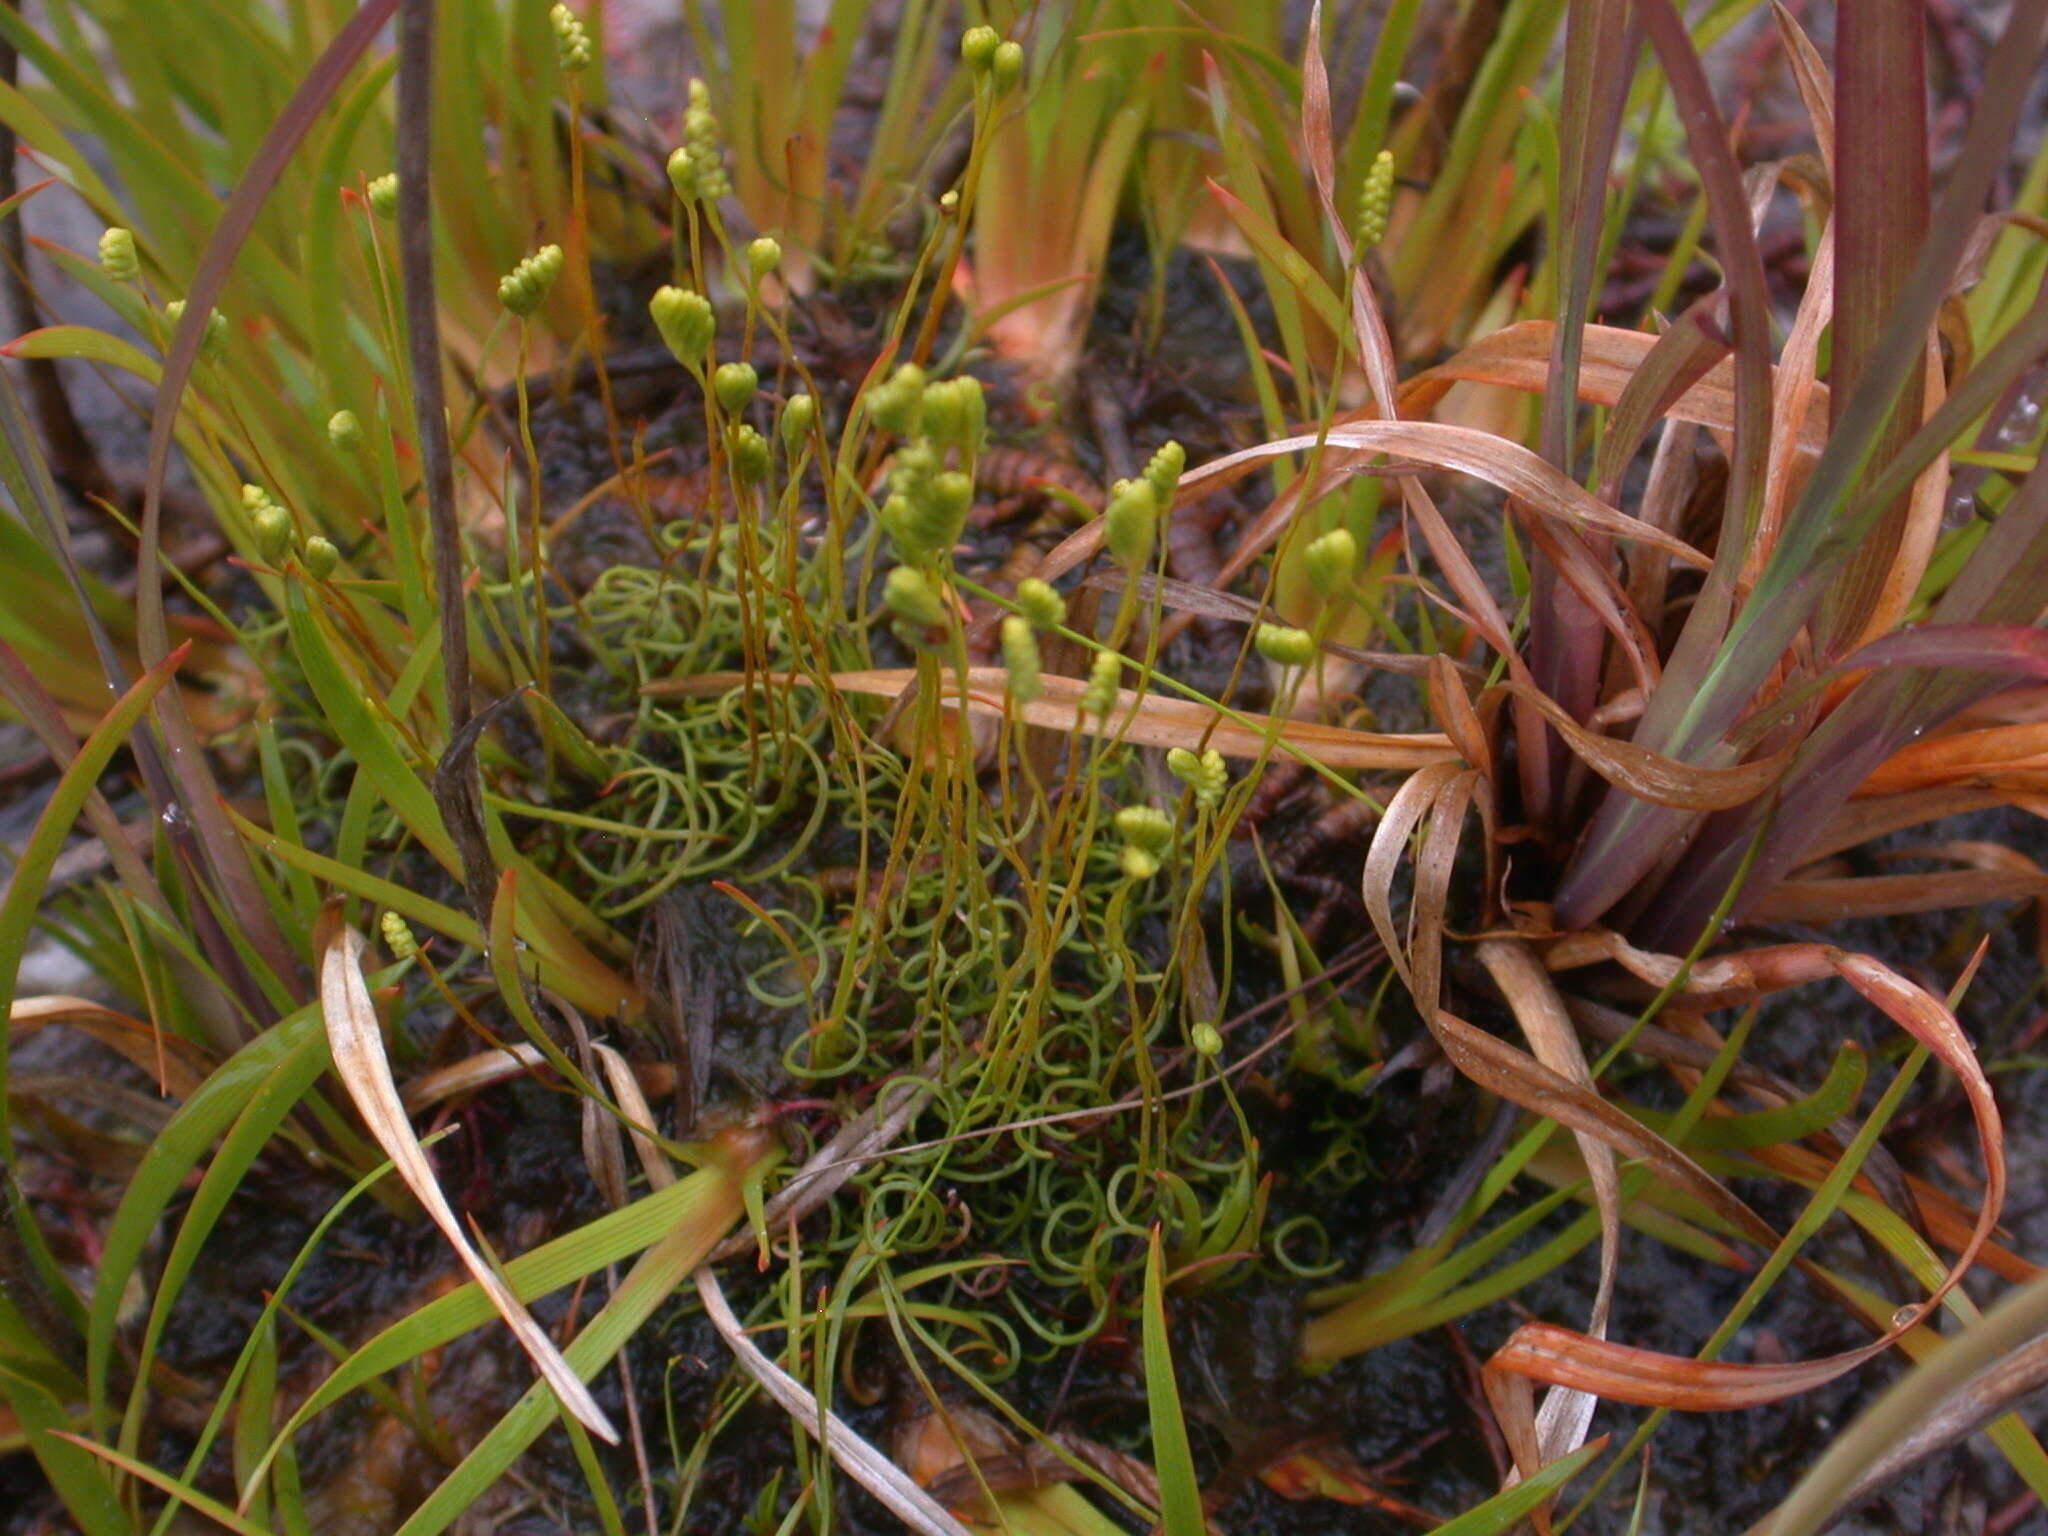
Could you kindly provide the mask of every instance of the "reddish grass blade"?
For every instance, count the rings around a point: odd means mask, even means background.
[[[2031,328],[2040,306],[1995,348],[1873,481],[1854,512],[1845,514],[1850,490],[1863,469],[1908,372],[1919,368],[1924,340],[1977,220],[1974,216],[2000,167],[2041,51],[2048,2],[2023,0],[2013,8],[1965,145],[1904,295],[1786,526],[1784,536],[1739,619],[1708,665],[1701,666],[1690,643],[1702,618],[1698,607],[1636,739],[1682,759],[1699,755],[1749,706],[1876,514],[1982,409],[2046,340]],[[1677,814],[1610,794],[1560,888],[1556,913],[1565,925],[1580,925],[1607,910],[1650,869],[1684,825]],[[1732,820],[1703,831],[1688,856],[1691,890],[1685,901],[1658,903],[1665,936],[1714,907],[1747,842],[1734,842],[1740,825]],[[1821,825],[1825,815],[1781,818],[1794,829]]]
[[[2006,1189],[2003,1125],[1989,1083],[1949,1006],[1872,958],[1822,946],[1805,946],[1954,1072],[1973,1110],[1984,1167],[1984,1196],[1969,1235],[1942,1281],[1927,1300],[1901,1310],[1893,1326],[1873,1343],[1817,1360],[1784,1364],[1745,1364],[1677,1357],[1597,1339],[1547,1323],[1524,1324],[1488,1362],[1489,1394],[1520,1402],[1527,1392],[1503,1380],[1511,1377],[1573,1388],[1640,1405],[1690,1411],[1716,1411],[1757,1406],[1811,1390],[1881,1355],[1922,1322],[1972,1267],[1995,1227]]]
[[[1230,453],[1182,476],[1180,495],[1186,498],[1211,491],[1272,458],[1310,450],[1319,442],[1364,453],[1394,452],[1430,465],[1473,475],[1500,487],[1526,508],[1571,529],[1641,541],[1699,569],[1709,566],[1708,560],[1690,545],[1602,503],[1520,444],[1477,429],[1436,422],[1362,420],[1314,434],[1285,438]]]
[[[1691,304],[1651,346],[1615,401],[1596,459],[1595,482],[1602,500],[1617,505],[1622,479],[1631,461],[1656,422],[1673,413],[1682,414],[1681,404],[1730,352],[1725,337],[1725,295],[1718,290]]]
[[[1395,357],[1383,315],[1365,273],[1353,263],[1349,225],[1335,205],[1334,149],[1329,81],[1321,50],[1321,0],[1313,1],[1304,49],[1301,129],[1304,151],[1338,255],[1352,273],[1351,299],[1354,339],[1360,362],[1381,413],[1389,417],[1398,413],[1398,389]]]
[[[1857,650],[1841,664],[1840,671],[1911,666],[1997,673],[2005,677],[2048,677],[2048,631],[2026,624],[1953,623],[1895,632]],[[2039,601],[2043,593],[2036,587],[2034,600]],[[2020,508],[2011,506],[2008,515]]]
[[[399,29],[398,115],[399,249],[411,391],[431,533],[433,570],[450,744],[435,780],[435,796],[460,856],[466,893],[479,924],[488,924],[496,873],[483,833],[482,794],[472,721],[467,611],[463,588],[461,544],[454,503],[453,465],[444,394],[444,377],[434,273],[431,187],[435,0],[404,0]]]
[[[163,491],[176,416],[210,319],[233,263],[284,168],[396,6],[398,0],[366,0],[304,77],[235,187],[188,286],[185,309],[168,348],[153,408],[146,470],[137,581],[137,635],[143,663],[155,664],[168,650],[161,587],[161,524]],[[169,750],[169,767],[222,896],[252,946],[289,990],[298,991],[298,970],[256,882],[245,848],[216,809],[217,790],[192,727],[174,697],[163,697],[154,711]]]
[[[1821,160],[1832,171],[1836,154],[1836,135],[1832,84],[1824,62],[1805,30],[1780,0],[1772,0],[1773,16],[1804,105],[1813,128]]]
[[[2048,891],[2048,878],[2018,871],[1981,869],[1918,874],[1786,881],[1758,898],[1748,911],[1752,921],[1822,924],[1858,917],[1892,916],[1978,906],[1988,902],[2037,898]]]
[[[1768,295],[1740,174],[1728,144],[1727,131],[1682,18],[1668,0],[1644,0],[1641,17],[1670,84],[1708,202],[1710,219],[1728,281],[1728,303],[1735,369],[1733,446],[1718,556],[1666,668],[1666,681],[1649,702],[1634,738],[1639,744],[1677,756],[1693,756],[1683,732],[1690,706],[1718,656],[1734,610],[1736,578],[1747,534],[1758,522],[1766,476],[1772,393]],[[1682,813],[1649,807],[1613,791],[1603,802],[1583,848],[1558,889],[1558,921],[1578,927],[1597,918],[1656,864],[1686,823]]]
[[[1837,232],[1831,220],[1822,232],[1794,322],[1784,344],[1778,374],[1780,388],[1773,406],[1773,434],[1765,493],[1756,535],[1744,556],[1743,573],[1745,581],[1753,584],[1777,544],[1801,450],[1796,427],[1807,415],[1815,392],[1821,388],[1816,376],[1821,339],[1832,308]],[[1841,396],[1830,394],[1831,404]]]
[[[24,516],[32,505],[46,541],[64,572],[75,610],[86,628],[110,692],[118,693],[128,685],[127,665],[88,595],[71,547],[67,523],[47,463],[19,401],[11,378],[0,370],[0,433],[8,450],[0,459],[0,476]],[[136,731],[131,746],[152,810],[166,829],[171,848],[184,867],[196,869],[204,862],[194,831],[195,819],[175,812],[181,802],[157,740],[145,729]],[[209,903],[193,903],[191,921],[203,950],[219,976],[233,979],[245,1007],[261,1001]],[[231,1011],[222,998],[212,1011],[225,1039],[236,1029]],[[54,723],[66,737],[56,716],[18,703],[28,721]],[[133,868],[123,871],[128,887],[146,899],[153,882],[133,883]],[[193,985],[212,991],[209,985],[195,977]],[[202,814],[212,806],[210,799],[199,807]],[[197,776],[210,782],[202,764]]]
[[[1930,204],[1924,46],[1926,20],[1921,0],[1860,0],[1837,10],[1835,112],[1838,131],[1834,170],[1837,278],[1834,297],[1830,373],[1837,420],[1879,348],[1908,282],[1927,227]],[[1819,635],[1825,655],[1852,644],[1877,599],[1902,534],[1907,508],[1903,496],[1888,505],[1821,606]],[[1921,393],[1915,372],[1910,370],[1873,446],[1867,474],[1884,466],[1919,425]]]
[[[1008,697],[1006,671],[992,667],[966,669],[964,694],[950,686],[940,695],[940,707],[999,717],[1007,714],[1033,727],[1111,737],[1138,744],[1166,747],[1201,739],[1227,757],[1254,759],[1266,754],[1270,734],[1282,752],[1330,768],[1414,769],[1451,760],[1456,752],[1448,738],[1435,733],[1384,734],[1236,711],[1226,713],[1205,703],[1120,690],[1105,719],[1085,713],[1081,704],[1087,686],[1082,679],[1046,674],[1041,697],[1021,702]],[[916,679],[912,668],[832,673],[830,685],[843,693],[896,698]],[[724,691],[745,680],[728,672],[647,684],[643,691],[651,695]],[[756,681],[808,686],[813,680],[795,674],[769,678],[757,674]]]
[[[1718,818],[1703,829],[1700,842],[1667,883],[1641,936],[1657,948],[1687,947],[1731,878],[1760,819],[1770,813],[1779,832],[1767,840],[1752,868],[1748,900],[1753,900],[1800,862],[1821,852],[1813,843],[1884,763],[1972,704],[2006,686],[2014,675],[2036,675],[2048,641],[2030,622],[2038,616],[2048,575],[2048,475],[2037,470],[2026,481],[1935,607],[1930,626],[1885,637],[1850,658],[1874,673],[1809,734],[1789,769],[1774,810],[1762,803]],[[2035,311],[2048,321],[2048,289]]]
[[[1772,757],[1730,767],[1713,767],[1684,763],[1651,752],[1631,742],[1601,735],[1570,720],[1560,707],[1528,686],[1511,681],[1498,685],[1530,703],[1551,723],[1575,754],[1606,781],[1649,803],[1698,812],[1749,804],[1777,778],[1790,758],[1790,748]]]
[[[1582,401],[1613,407],[1617,418],[1640,370],[1686,374],[1696,365],[1692,358],[1664,359],[1658,355],[1669,344],[1685,353],[1695,346],[1709,349],[1704,371],[1672,395],[1666,379],[1658,376],[1635,387],[1649,394],[1628,407],[1627,429],[1643,436],[1664,415],[1729,432],[1735,425],[1735,380],[1718,296],[1712,296],[1685,312],[1700,335],[1672,342],[1637,331],[1598,325],[1586,326],[1578,385]],[[1546,388],[1551,321],[1519,321],[1478,340],[1457,355],[1407,380],[1402,387],[1402,415],[1425,416],[1459,380],[1489,383],[1534,393]],[[1826,387],[1817,385],[1815,398],[1799,428],[1801,450],[1817,454],[1826,443]],[[1650,401],[1666,399],[1662,409],[1650,409]],[[1618,428],[1610,418],[1610,437]]]
[[[1963,1383],[1914,1427],[1902,1431],[1883,1424],[1866,1437],[1860,1426],[1831,1445],[1875,1452],[1833,1495],[1833,1511],[1846,1512],[1926,1458],[1959,1443],[2048,1384],[2048,1336],[2038,1336],[2009,1350],[1983,1350],[1993,1361],[1976,1376],[1968,1374],[1978,1361],[1954,1362],[1937,1355],[1923,1369],[1930,1381]],[[1811,1508],[1811,1500],[1805,1510],[1813,1520],[1797,1520],[1786,1514],[1751,1528],[1752,1536],[1781,1532],[1788,1536],[1814,1528],[1830,1511]]]
[[[2003,797],[1995,790],[1976,785],[1948,785],[1901,791],[1874,791],[1872,797],[1849,804],[1834,815],[1807,850],[1808,859],[1821,859],[1891,833],[1955,815],[1965,814],[2003,804]]]
[[[1553,982],[1524,939],[1489,938],[1477,945],[1479,958],[1505,997],[1537,1060],[1590,1095],[1598,1093],[1576,1031]],[[1613,1151],[1595,1136],[1580,1131],[1574,1136],[1590,1177],[1602,1232],[1598,1282],[1586,1332],[1597,1339],[1606,1336],[1619,1258],[1621,1203],[1619,1176]],[[1547,1462],[1575,1450],[1585,1441],[1597,1399],[1564,1388],[1549,1394],[1533,1419],[1535,1461]]]
[[[1586,323],[1592,307],[1607,180],[1625,108],[1632,63],[1640,45],[1640,24],[1624,0],[1573,0],[1568,9],[1559,126],[1562,154],[1560,193],[1560,298],[1543,401],[1540,453],[1564,474],[1575,479],[1572,444],[1577,422],[1577,379]],[[1596,704],[1604,651],[1602,618],[1578,582],[1564,581],[1558,559],[1539,545],[1531,570],[1529,665],[1538,687],[1578,723],[1587,720]],[[1524,777],[1525,785],[1561,786],[1568,749],[1554,733],[1547,738],[1548,772]],[[1606,541],[1593,539],[1577,552],[1584,562],[1606,567]],[[1524,815],[1546,822],[1557,808],[1554,804],[1524,804]],[[1558,540],[1568,548],[1580,542],[1566,534]]]
[[[1559,126],[1562,149],[1560,208],[1564,245],[1555,257],[1562,269],[1560,305],[1553,334],[1541,429],[1541,453],[1566,474],[1572,475],[1571,449],[1583,328],[1591,315],[1607,178],[1626,105],[1630,70],[1640,43],[1640,26],[1624,0],[1573,0],[1568,9]]]

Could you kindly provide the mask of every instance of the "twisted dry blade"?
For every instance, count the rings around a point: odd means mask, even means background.
[[[455,1251],[559,1400],[586,1428],[609,1443],[618,1444],[617,1431],[548,1336],[464,1233],[411,1127],[390,1070],[374,1006],[359,963],[365,943],[353,929],[339,928],[323,955],[320,970],[320,1002],[335,1066],[373,1136]]]
[[[834,1413],[823,1411],[814,1396],[752,1343],[728,1304],[714,1271],[707,1266],[695,1271],[696,1289],[709,1317],[748,1374],[809,1433],[819,1439],[844,1470],[921,1536],[971,1536],[971,1532],[876,1448],[861,1437]]]

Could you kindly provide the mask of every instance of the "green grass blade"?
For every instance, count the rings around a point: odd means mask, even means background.
[[[629,1258],[682,1227],[717,1226],[722,1233],[736,1221],[743,1206],[739,1185],[763,1170],[759,1162],[738,1170],[717,1163],[506,1263],[502,1275],[522,1302],[529,1303],[618,1261]],[[257,1470],[259,1475],[303,1424],[353,1390],[496,1317],[488,1299],[472,1281],[384,1328],[340,1364],[307,1398],[281,1428]]]
[[[1431,1536],[1497,1536],[1549,1499],[1605,1448],[1607,1437],[1603,1436],[1543,1468],[1528,1479],[1498,1493],[1475,1508],[1435,1528]]]
[[[16,862],[0,910],[0,1018],[11,1009],[20,964],[39,914],[44,889],[54,864],[97,781],[159,693],[175,675],[190,646],[182,646],[139,677],[82,744],[43,808],[27,843]],[[7,1054],[4,1039],[0,1039],[0,1146],[12,1161],[12,1142],[7,1132],[6,1087]]]
[[[233,1510],[173,1477],[131,1456],[73,1435],[62,1434],[57,1436],[106,1461],[173,1498],[238,1536],[271,1536],[270,1532],[242,1518]]]
[[[112,1356],[120,1300],[165,1209],[177,1195],[185,1178],[244,1109],[252,1092],[282,1068],[310,1082],[325,1065],[326,1055],[317,1012],[308,1008],[299,1010],[251,1042],[212,1073],[150,1144],[107,1228],[98,1269],[87,1337],[88,1391],[96,1422]]]
[[[42,1383],[16,1370],[10,1361],[0,1360],[0,1391],[17,1420],[45,1477],[64,1504],[66,1512],[88,1536],[132,1536],[135,1529],[114,1493],[110,1480],[95,1456],[64,1433],[73,1423],[63,1404]]]
[[[1160,1231],[1155,1227],[1151,1234],[1144,1282],[1142,1332],[1142,1353],[1155,1468],[1159,1477],[1161,1522],[1165,1536],[1204,1536],[1206,1524],[1171,1354],[1163,1296],[1163,1263]]]
[[[694,1176],[722,1179],[728,1187],[704,1203],[635,1264],[614,1294],[564,1353],[569,1363],[587,1381],[596,1375],[702,1260],[740,1217],[737,1174],[719,1172]],[[558,1404],[542,1384],[534,1386],[497,1424],[401,1527],[397,1536],[437,1536],[503,1474],[531,1443],[562,1414]]]

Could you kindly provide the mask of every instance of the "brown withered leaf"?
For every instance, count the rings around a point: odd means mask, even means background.
[[[1783,881],[1749,906],[1747,921],[1821,924],[1856,917],[1887,916],[1977,906],[1985,902],[2038,898],[2048,891],[2048,875],[2013,870],[1979,869],[1915,874]]]
[[[1972,1109],[1985,1171],[1984,1197],[1968,1235],[1939,1286],[1922,1303],[1902,1309],[1891,1328],[1869,1345],[1811,1361],[1762,1364],[1699,1360],[1592,1338],[1573,1330],[1542,1322],[1523,1324],[1488,1362],[1486,1369],[1487,1391],[1501,1413],[1527,1415],[1533,1384],[1563,1385],[1621,1401],[1685,1411],[1716,1411],[1757,1406],[1816,1388],[1888,1351],[1908,1331],[1921,1323],[1976,1262],[1994,1230],[2006,1188],[2004,1137],[1997,1104],[1972,1048],[1949,1007],[1874,958],[1815,945],[1832,972],[1858,990],[1955,1074]]]
[[[1592,1097],[1598,1092],[1571,1019],[1548,973],[1524,939],[1495,937],[1480,941],[1477,955],[1501,991],[1538,1061]],[[1574,1136],[1591,1181],[1601,1229],[1600,1267],[1586,1332],[1597,1339],[1606,1337],[1619,1259],[1621,1212],[1619,1174],[1612,1149],[1592,1133],[1577,1130]],[[1596,1398],[1563,1387],[1548,1394],[1533,1420],[1533,1444],[1517,1447],[1518,1464],[1546,1464],[1579,1448],[1589,1431]]]
[[[590,1431],[609,1443],[618,1444],[618,1434],[581,1379],[466,1233],[449,1204],[410,1125],[390,1069],[376,1012],[359,964],[366,945],[352,928],[337,927],[321,957],[319,1001],[336,1070],[379,1146],[480,1287],[557,1398]]]
[[[1783,771],[1792,751],[1790,746],[1767,758],[1736,766],[1712,767],[1682,763],[1619,738],[1605,736],[1581,726],[1539,690],[1511,679],[1497,686],[1533,708],[1559,732],[1569,748],[1606,781],[1645,801],[1687,810],[1724,809],[1748,803],[1766,790]]]
[[[1519,321],[1486,336],[1452,358],[1407,380],[1402,389],[1403,415],[1430,410],[1457,381],[1497,384],[1536,394],[1547,387],[1553,324],[1546,320]],[[1581,401],[1613,407],[1658,339],[1644,332],[1591,324],[1585,327],[1578,391]],[[1722,432],[1734,430],[1734,368],[1724,358],[1671,406],[1671,416]],[[1828,439],[1828,405],[1825,386],[1817,386],[1796,436],[1803,450],[1817,455]]]
[[[1224,713],[1204,703],[1120,689],[1106,719],[1099,719],[1080,708],[1088,684],[1080,679],[1045,674],[1041,697],[1022,703],[1007,698],[1007,673],[999,667],[966,669],[964,703],[971,712],[998,716],[1008,714],[1023,724],[1114,737],[1140,745],[1170,747],[1201,739],[1228,758],[1253,759],[1266,753],[1266,731],[1273,730],[1283,751],[1330,768],[1412,769],[1451,759],[1455,751],[1446,737],[1433,733],[1399,734],[1371,733],[1295,719],[1273,722],[1268,716],[1243,712]],[[834,673],[830,682],[843,692],[893,698],[916,679],[910,668]],[[651,694],[717,692],[745,680],[738,673],[653,682],[643,690]],[[963,703],[958,674],[952,674],[938,700],[943,708],[956,709]],[[796,676],[762,679],[756,681],[809,685],[809,679]]]

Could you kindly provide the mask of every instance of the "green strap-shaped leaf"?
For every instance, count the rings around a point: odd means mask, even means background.
[[[1205,1536],[1206,1524],[1171,1355],[1163,1297],[1163,1263],[1160,1234],[1156,1226],[1151,1233],[1143,1291],[1142,1350],[1154,1462],[1160,1486],[1160,1513],[1164,1536]]]

